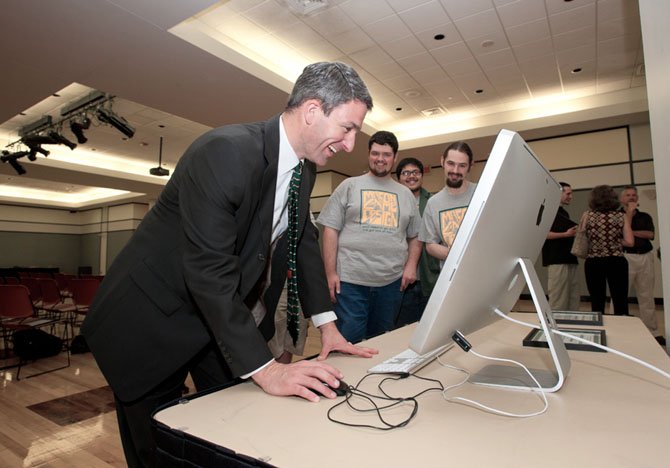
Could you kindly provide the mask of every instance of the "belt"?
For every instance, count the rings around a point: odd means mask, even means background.
[[[651,252],[651,250],[643,250],[637,249],[633,250],[629,249],[624,249],[624,253],[633,254],[641,254],[639,255],[645,254],[649,252]]]

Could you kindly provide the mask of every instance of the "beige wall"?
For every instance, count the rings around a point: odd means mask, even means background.
[[[639,185],[640,209],[649,213],[657,225],[656,189],[653,170],[650,127],[648,123],[632,126],[530,141],[529,146],[557,180],[570,183],[575,191],[575,198],[568,210],[574,220],[578,220],[582,212],[587,209],[589,191],[596,185],[607,184],[619,189],[625,185],[634,184]],[[318,176],[323,179],[312,203],[312,209],[315,213],[319,212],[327,199],[328,189],[334,190],[344,177],[338,174],[336,179],[332,173],[323,173]],[[441,167],[428,168],[424,176],[424,188],[434,193],[444,188],[444,173]],[[486,161],[478,159],[481,155],[475,155],[475,164],[469,176],[472,181],[478,181]],[[656,261],[655,297],[662,297],[661,263]],[[539,258],[535,265],[541,279],[546,285],[546,273]],[[580,264],[581,294],[588,295],[583,274],[583,263]],[[659,245],[658,235],[653,244],[656,250]]]
[[[652,156],[650,126],[644,124],[602,131],[573,135],[528,142],[531,147],[541,161],[552,170],[552,175],[558,180],[569,182],[576,192],[573,204],[568,210],[575,221],[586,208],[588,192],[594,185],[607,184],[620,187],[634,182],[639,185],[640,199],[640,208],[657,220],[656,191],[652,161],[646,161]],[[1,231],[81,234],[101,233],[101,269],[105,270],[113,258],[109,258],[110,248],[113,257],[121,246],[107,246],[108,234],[112,232],[132,232],[150,207],[139,204],[125,204],[106,208],[73,212],[58,210],[0,205],[0,242]],[[345,179],[345,175],[330,171],[318,173],[312,196],[311,210],[315,213],[319,212],[334,189]],[[442,189],[444,185],[444,174],[441,167],[432,167],[424,177],[424,187],[434,193]],[[486,162],[478,159],[476,154],[476,162],[470,174],[470,179],[477,182]],[[662,297],[661,264],[657,261],[655,296]],[[546,275],[538,262],[538,273],[543,280]],[[582,295],[587,294],[582,272]],[[653,247],[658,248],[659,243],[658,236]]]

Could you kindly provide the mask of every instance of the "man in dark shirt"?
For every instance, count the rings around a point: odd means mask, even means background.
[[[423,245],[417,272],[417,281],[406,288],[396,322],[397,327],[418,321],[421,317],[439,275],[440,269],[439,261],[427,253]],[[417,206],[422,217],[427,202],[431,195],[429,191],[422,187],[424,168],[422,161],[412,157],[402,159],[396,166],[396,175],[399,182],[411,190],[417,201]]]
[[[635,242],[633,247],[624,247],[624,255],[628,261],[629,285],[634,286],[639,306],[639,316],[654,337],[660,337],[661,333],[658,326],[655,310],[654,293],[655,274],[653,248],[651,242],[654,238],[654,223],[650,215],[637,209],[638,205],[638,194],[636,186],[625,186],[621,193],[620,198],[623,209],[629,206],[634,209],[634,213],[631,224]]]
[[[549,302],[552,310],[579,310],[580,299],[577,274],[578,260],[570,252],[577,229],[577,223],[571,220],[569,215],[563,206],[568,206],[572,199],[572,190],[570,185],[564,182],[560,182],[562,189],[560,206],[542,249],[542,255],[543,265],[548,268],[548,290]]]

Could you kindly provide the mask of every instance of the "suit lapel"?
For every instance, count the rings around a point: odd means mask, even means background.
[[[264,140],[264,156],[267,164],[261,184],[261,200],[258,212],[259,219],[258,221],[261,228],[261,245],[270,245],[275,196],[278,165],[279,149],[279,114],[265,123]]]

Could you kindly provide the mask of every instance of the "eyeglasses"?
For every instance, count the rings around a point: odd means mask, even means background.
[[[414,170],[404,170],[400,172],[400,175],[405,177],[412,176],[418,176],[422,174],[423,173],[419,170],[418,169]]]

